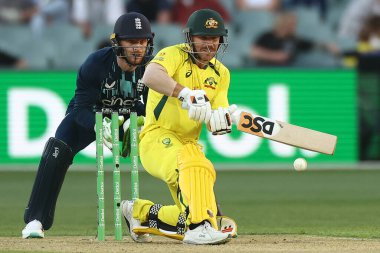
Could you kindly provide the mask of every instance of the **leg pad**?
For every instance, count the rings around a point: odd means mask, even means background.
[[[179,187],[183,196],[186,200],[189,206],[190,218],[191,223],[196,224],[206,220],[210,221],[213,227],[217,228],[216,219],[217,210],[214,192],[213,189],[216,178],[216,173],[212,164],[201,151],[197,145],[190,143],[183,146],[178,155],[179,179]]]
[[[73,159],[73,154],[71,149],[67,144],[60,140],[52,137],[48,141],[45,146],[40,162],[29,201],[24,214],[24,221],[27,223],[35,219],[39,220],[42,224],[45,230],[49,229],[53,224],[56,202],[68,168],[71,164]]]

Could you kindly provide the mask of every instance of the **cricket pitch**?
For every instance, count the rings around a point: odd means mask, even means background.
[[[71,237],[50,237],[43,239],[24,239],[13,237],[0,237],[0,252],[105,252],[153,252],[157,253],[162,252],[168,253],[169,252],[216,252],[220,253],[227,252],[280,252],[284,253],[297,252],[323,253],[328,252],[380,252],[380,239],[363,239],[332,237],[326,237],[303,235],[242,235],[227,244],[221,245],[203,246],[185,245],[178,241],[173,240],[157,236],[153,236],[153,242],[147,244],[135,243],[130,238],[125,236],[122,241],[114,241],[113,237],[107,237],[105,242],[98,242],[95,238],[91,237],[69,236]]]

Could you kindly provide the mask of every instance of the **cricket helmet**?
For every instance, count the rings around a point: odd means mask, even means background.
[[[145,56],[149,58],[153,52],[153,42],[154,34],[151,30],[151,26],[149,20],[142,14],[135,12],[132,12],[121,15],[117,20],[114,26],[113,32],[110,38],[115,54],[120,57],[124,57],[128,61],[124,53],[124,49],[120,45],[120,40],[139,39],[148,39],[148,44]]]
[[[209,9],[203,9],[195,11],[188,19],[185,29],[182,32],[187,33],[190,35],[207,36],[227,36],[228,31],[225,27],[223,19],[219,13],[213,10]]]
[[[216,56],[220,53],[223,55],[225,52],[228,45],[227,38],[228,31],[225,27],[223,19],[219,13],[211,9],[201,9],[196,11],[191,14],[183,31],[185,35],[185,39],[190,48],[188,52],[194,57],[197,58],[197,53],[199,53],[195,51],[194,43],[192,40],[192,36],[218,36],[220,37],[218,49]]]

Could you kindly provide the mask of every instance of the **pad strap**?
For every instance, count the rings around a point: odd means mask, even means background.
[[[153,204],[155,205],[151,206],[148,217],[148,223],[150,228],[154,228],[158,229],[159,227],[160,222],[158,218],[158,213],[162,206],[161,204]]]
[[[178,222],[176,226],[177,230],[177,234],[183,235],[185,233],[186,227],[186,218],[181,214],[180,213],[178,220]]]
[[[174,232],[175,230],[178,235],[182,235],[185,233],[186,227],[187,212],[186,211],[185,215],[181,214],[179,215],[178,220],[176,227],[170,226],[166,224],[161,222],[158,217],[159,210],[164,206],[160,204],[155,204],[153,205],[152,205],[149,211],[148,218],[148,224],[149,228],[159,229],[163,229],[164,231],[169,230]]]

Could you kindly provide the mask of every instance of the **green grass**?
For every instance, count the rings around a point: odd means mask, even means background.
[[[239,234],[298,234],[368,238],[380,238],[380,170],[353,170],[343,171],[325,170],[323,171],[308,171],[300,173],[293,171],[237,171],[219,172],[215,192],[225,214],[232,217],[238,222]],[[96,235],[96,172],[82,172],[74,171],[68,173],[57,205],[55,222],[52,229],[47,232],[48,236],[69,235]],[[35,172],[0,172],[0,207],[1,213],[0,236],[19,236],[24,225],[23,220],[23,213],[32,187]],[[171,204],[170,194],[165,185],[160,181],[145,173],[140,173],[140,196],[164,204]],[[106,234],[113,235],[112,198],[112,174],[106,173],[106,200],[107,204],[106,215]],[[128,177],[122,173],[123,198],[130,195]]]

